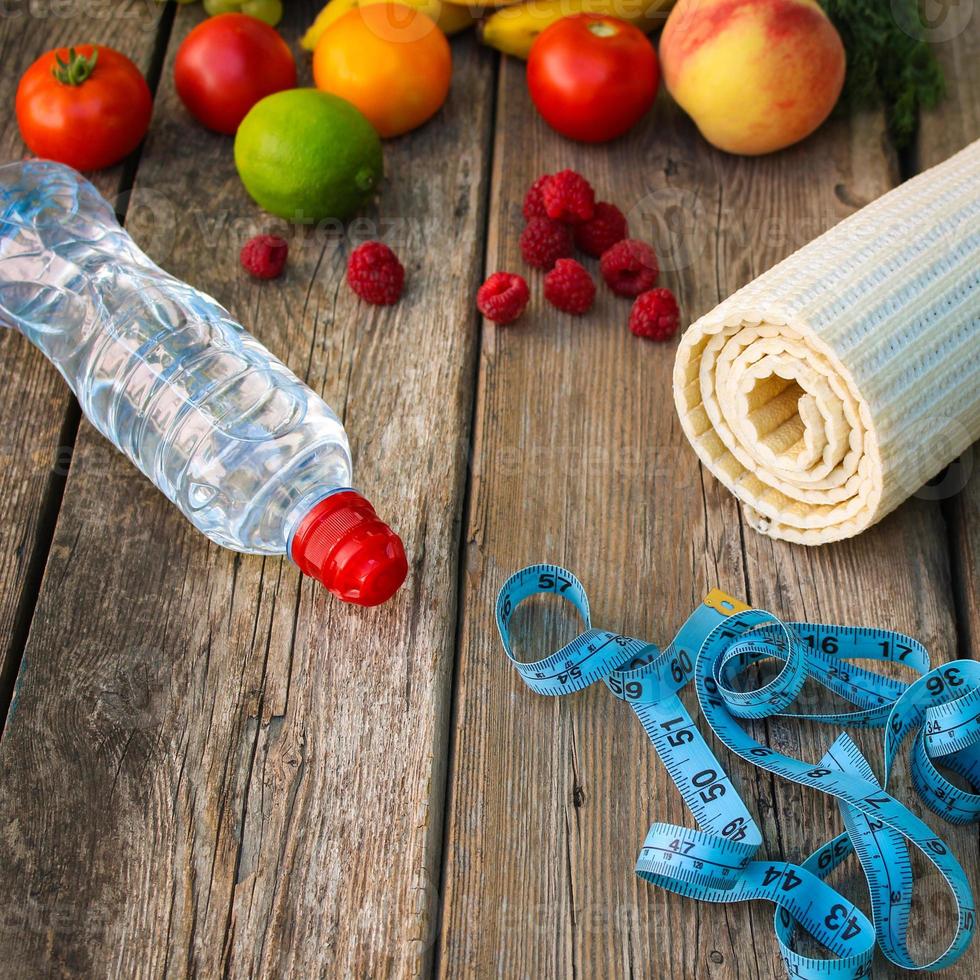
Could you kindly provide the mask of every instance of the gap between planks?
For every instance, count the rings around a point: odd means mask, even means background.
[[[10,880],[32,882],[42,866],[47,887],[62,890],[61,941],[52,948],[32,928],[19,947],[23,962],[55,973],[70,960],[114,970],[295,973],[411,974],[430,970],[442,831],[451,670],[455,653],[461,510],[477,352],[471,303],[485,251],[485,155],[493,125],[488,110],[493,57],[470,36],[453,41],[458,75],[447,107],[433,124],[385,147],[392,174],[382,198],[386,214],[420,220],[405,248],[415,284],[393,316],[363,309],[341,288],[343,253],[296,249],[279,290],[244,281],[235,260],[234,226],[206,249],[192,215],[178,225],[168,266],[223,299],[296,369],[302,355],[314,390],[334,392],[352,437],[362,487],[393,510],[415,560],[400,602],[372,612],[344,608],[308,585],[285,563],[240,559],[208,545],[84,424],[27,652],[28,684],[13,722],[5,764],[44,747],[46,765],[9,781],[5,794],[25,817],[8,826]],[[255,216],[235,176],[226,141],[188,128],[168,82],[136,182],[208,213]],[[87,609],[78,589],[57,590],[69,565],[98,579],[100,592],[122,600]],[[65,748],[82,703],[82,718],[97,725],[95,741]],[[201,9],[182,6],[170,42],[168,59]],[[287,6],[285,24],[294,37],[313,9]],[[92,529],[113,524],[120,509],[134,533],[111,536]],[[150,645],[142,658],[125,652],[132,636]],[[30,816],[43,798],[58,800],[41,821]],[[146,562],[145,538],[154,541],[160,561]],[[72,858],[81,848],[89,856],[87,876]],[[427,306],[450,284],[452,303]],[[72,689],[55,692],[58,676],[69,677]],[[118,673],[123,695],[106,688]]]
[[[7,648],[0,657],[0,742],[5,732],[7,720],[31,626],[67,482],[68,473],[82,415],[75,396],[66,387],[64,411],[57,443],[56,461],[38,503],[33,545],[25,567]],[[156,96],[175,15],[175,4],[169,2],[161,7],[144,74],[152,95]],[[125,224],[129,203],[129,193],[133,188],[144,146],[142,142],[135,151],[109,173],[117,174],[115,181],[100,181],[100,190],[109,192],[116,203],[116,214],[121,224]],[[32,42],[40,35],[33,34],[24,46],[35,58],[52,45],[51,39],[42,39],[40,45]],[[16,19],[9,19],[8,38],[15,33]],[[17,127],[12,113],[8,119],[8,126]],[[13,92],[2,93],[12,102]],[[8,78],[19,78],[19,72],[14,72]],[[59,375],[54,383],[64,384]],[[30,18],[24,18],[25,25],[31,23]],[[41,357],[40,352],[32,351],[34,356]]]
[[[533,699],[509,674],[497,645],[489,612],[493,592],[507,574],[527,560],[566,560],[570,548],[572,570],[577,570],[574,555],[579,554],[601,583],[625,574],[625,568],[607,571],[608,560],[597,562],[594,553],[608,536],[613,503],[607,501],[597,513],[603,516],[594,525],[586,520],[584,531],[577,512],[584,500],[576,489],[572,513],[557,503],[550,512],[534,491],[534,481],[548,481],[558,495],[571,496],[567,479],[563,490],[561,477],[538,471],[531,463],[518,464],[518,487],[497,480],[493,472],[500,455],[496,442],[512,440],[528,428],[508,419],[533,410],[521,405],[529,390],[548,397],[552,388],[569,383],[582,385],[579,403],[572,403],[572,412],[602,411],[585,397],[590,393],[584,360],[577,375],[573,353],[582,342],[561,326],[551,330],[551,355],[536,336],[545,328],[533,321],[519,332],[498,331],[491,327],[484,331],[477,410],[474,420],[474,482],[468,508],[468,572],[461,595],[461,632],[459,658],[454,679],[454,720],[459,729],[454,736],[449,792],[444,884],[444,910],[438,969],[442,976],[482,974],[495,971],[528,972],[576,969],[583,974],[609,972],[608,954],[578,934],[576,892],[589,892],[590,883],[572,868],[568,824],[563,832],[560,812],[570,804],[560,793],[538,792],[536,784],[519,790],[512,782],[562,782],[563,752],[553,753],[548,744],[552,737],[565,739],[565,725],[571,725],[570,743],[573,750],[579,745],[576,719],[592,719],[594,712],[608,723],[597,729],[593,738],[620,740],[627,746],[633,744],[633,734],[618,722],[610,727],[603,708],[584,695],[570,708],[525,703]],[[940,507],[915,499],[861,539],[826,548],[820,555],[747,533],[727,494],[707,475],[701,473],[705,529],[705,554],[693,564],[706,560],[715,566],[713,582],[743,594],[788,618],[820,619],[858,624],[875,622],[916,633],[930,646],[940,662],[956,657],[956,644],[950,640],[958,616],[948,592],[950,559]],[[767,162],[723,162],[726,179],[735,178],[735,200],[739,190],[751,194],[751,174],[764,181],[769,176],[776,180],[772,187],[776,199],[763,205],[778,209],[792,195],[793,169],[788,161],[804,152],[816,154],[812,162],[832,183],[812,193],[809,210],[820,209],[819,219],[831,225],[862,203],[880,195],[900,177],[886,147],[881,117],[864,115],[849,122],[834,121],[802,149],[798,148]],[[539,130],[521,135],[511,132],[511,137],[525,144],[508,155],[510,186],[501,186],[497,171],[506,164],[501,153],[494,171],[494,197],[498,205],[492,214],[488,250],[503,268],[515,260],[516,249],[498,241],[501,226],[511,238],[520,222],[508,219],[503,210],[516,208],[527,183],[541,171],[580,163],[589,177],[589,151],[563,145],[552,150],[551,136]],[[781,855],[801,857],[798,830],[806,830],[806,840],[814,844],[836,832],[838,822],[832,801],[805,798],[801,791],[750,775],[741,780],[744,787],[766,788],[764,809],[760,815],[766,839]],[[737,285],[756,276],[790,249],[776,245],[759,253],[741,249],[716,239],[717,302]],[[704,912],[677,899],[639,895],[639,908],[667,908],[680,912],[681,935],[689,934],[682,923],[713,927],[734,915],[744,921],[744,911],[708,908]],[[698,151],[684,141],[696,138],[687,125],[687,135],[664,150],[651,140],[652,152],[645,164],[655,168],[662,152],[711,175],[709,150]],[[521,87],[505,70],[501,89],[511,104],[498,102],[498,148],[505,134],[508,118],[522,118],[531,111]],[[553,940],[531,926],[532,911],[524,911],[507,931],[500,925],[498,909],[521,898],[527,891],[529,903],[538,895],[538,904],[529,906],[555,923],[557,934]],[[753,941],[757,974],[764,968],[777,976],[782,968],[774,956],[771,935],[761,949]],[[538,526],[520,524],[520,507],[529,495],[545,510],[538,514]],[[608,360],[597,348],[589,360],[609,375],[607,397],[612,397],[617,375],[609,370]],[[513,367],[517,359],[536,362],[547,355],[556,363],[553,371]],[[720,967],[721,959],[703,965],[715,977],[729,976],[739,969],[738,961]],[[818,737],[806,734],[793,739],[799,755],[818,748]],[[767,935],[771,934],[770,913],[751,912],[746,925],[754,931],[757,920]],[[552,880],[565,861],[570,895],[559,899],[560,890]],[[975,949],[957,965],[959,975],[970,975],[976,964]],[[560,727],[539,729],[538,720],[552,713],[563,720]],[[703,287],[694,312],[702,312],[714,304]],[[822,229],[792,230],[799,246]],[[541,763],[522,749],[522,744],[534,745],[547,761]],[[894,557],[896,549],[914,572],[911,581]],[[592,861],[594,854],[579,841],[572,850]],[[682,972],[693,964],[683,959],[671,961],[672,968]],[[695,286],[685,274],[679,274],[679,284],[690,292]],[[624,151],[632,167],[642,167],[639,156],[631,157],[632,147]],[[803,162],[804,171],[796,176],[809,183],[812,166]],[[624,627],[630,622],[629,614],[605,624]],[[530,401],[534,411],[547,411],[540,398]],[[648,772],[647,761],[640,755],[638,776]],[[614,592],[613,607],[620,610],[625,598]],[[568,420],[557,421],[562,437],[567,437]],[[669,122],[663,139],[669,140],[677,134]],[[780,832],[788,827],[795,839],[785,842]],[[583,321],[577,330],[593,331],[599,328]],[[490,712],[477,703],[486,700],[497,708]],[[497,741],[511,746],[510,757],[502,743],[498,751],[491,746]],[[541,881],[540,889],[525,880],[530,875]],[[530,156],[536,163],[532,174],[524,161]],[[657,818],[665,818],[657,793]],[[611,594],[593,585],[594,596]],[[658,786],[665,784],[662,775],[653,774]],[[731,190],[727,183],[718,188],[721,195]],[[595,771],[590,777],[596,782],[605,775]],[[510,536],[521,539],[522,531],[530,540],[509,541]],[[603,160],[601,151],[592,151],[593,159]],[[966,864],[970,852],[959,847]],[[610,886],[616,895],[621,895],[620,885]],[[781,183],[777,176],[781,171],[788,177]],[[668,622],[678,625],[672,610]],[[627,933],[632,948],[634,928]],[[593,820],[602,820],[602,814],[593,812]],[[543,906],[540,901],[545,894],[551,897]],[[536,820],[545,825],[544,830],[534,826]],[[511,716],[522,720],[515,728]],[[787,819],[789,814],[797,815],[795,823]],[[626,179],[631,168],[623,164]],[[501,807],[509,819],[500,819]],[[558,499],[554,493],[545,495],[550,500]],[[638,136],[633,145],[644,145]],[[498,512],[509,508],[503,519]],[[564,849],[557,843],[566,838]],[[812,217],[804,210],[803,220]],[[668,158],[666,172],[673,166]],[[669,573],[664,580],[674,582]]]

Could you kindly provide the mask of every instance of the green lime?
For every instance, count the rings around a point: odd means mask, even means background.
[[[299,88],[271,94],[254,105],[237,129],[233,153],[240,178],[248,192],[261,208],[293,222],[314,223],[328,218],[345,219],[362,207],[373,195],[383,175],[382,147],[377,133],[362,113],[345,99],[310,88]]]

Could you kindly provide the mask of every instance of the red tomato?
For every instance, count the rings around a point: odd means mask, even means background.
[[[152,110],[152,96],[145,80],[133,62],[117,51],[104,46],[80,45],[74,48],[59,48],[45,53],[26,70],[18,86],[15,102],[15,111],[22,138],[34,155],[67,164],[79,170],[94,170],[113,165],[134,150],[146,133]]]
[[[592,14],[580,14],[558,20],[543,31],[532,45],[527,64],[527,79],[531,98],[543,118],[556,130],[567,137],[588,142],[607,141],[627,131],[644,115],[653,103],[659,84],[659,69],[654,47],[639,28],[614,18]]]
[[[175,81],[177,92],[191,114],[207,128],[232,135],[241,121],[255,103],[270,94],[295,87],[297,78],[295,61],[286,43],[274,28],[255,18],[239,13],[225,13],[206,19],[191,31],[180,46],[175,61]]]

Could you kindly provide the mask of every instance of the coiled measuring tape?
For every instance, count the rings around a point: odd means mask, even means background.
[[[634,710],[699,826],[697,830],[655,822],[647,834],[635,868],[641,878],[679,894],[716,903],[763,899],[776,903],[775,930],[790,976],[823,980],[869,977],[876,940],[889,960],[906,969],[938,970],[952,964],[969,946],[976,923],[975,905],[966,875],[942,839],[887,791],[893,765],[904,740],[915,733],[909,759],[915,789],[929,808],[956,825],[980,820],[980,795],[956,787],[937,770],[934,760],[980,789],[980,663],[961,659],[931,670],[927,651],[912,638],[887,630],[780,621],[715,589],[692,614],[666,650],[640,640],[592,627],[587,596],[578,579],[562,567],[539,563],[516,572],[502,587],[496,605],[497,624],[507,655],[530,689],[542,695],[563,696],[600,682]],[[846,830],[799,863],[753,860],[762,842],[760,830],[679,697],[680,690],[693,679],[701,708],[715,736],[738,756],[774,774],[835,797]],[[792,758],[759,743],[740,726],[739,719],[802,718],[837,725],[886,728],[884,781],[880,782],[849,735],[841,733],[817,766]],[[947,949],[930,963],[916,963],[907,946],[913,879],[909,845],[917,847],[948,884],[958,909],[955,933]],[[562,596],[575,607],[587,628],[575,639],[543,660],[526,664],[515,657],[508,630],[512,615],[521,601],[543,592]],[[858,856],[869,886],[873,921],[823,880],[853,852]],[[788,712],[808,677],[845,700],[852,708],[838,713]],[[782,664],[776,677],[754,690],[736,686],[740,675],[765,660]],[[898,662],[921,676],[909,685],[860,666],[860,661]],[[794,933],[801,926],[835,958],[809,958],[794,950]]]

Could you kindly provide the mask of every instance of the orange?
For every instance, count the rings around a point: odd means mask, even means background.
[[[421,11],[396,3],[380,3],[352,9],[338,19],[325,30],[314,51],[313,69],[316,88],[348,100],[364,114],[382,137],[396,136],[418,127],[435,114],[445,101],[449,90],[452,64],[448,41],[434,21]]]

